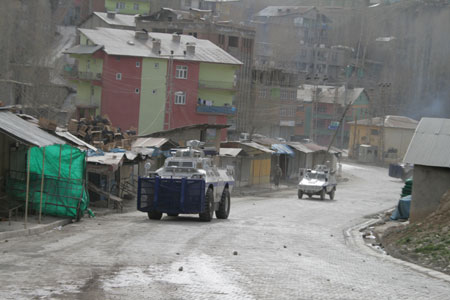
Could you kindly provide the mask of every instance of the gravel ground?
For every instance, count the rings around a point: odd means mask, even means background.
[[[448,299],[449,289],[448,283],[414,271],[406,267],[362,251],[347,241],[343,233],[348,228],[362,222],[364,216],[392,207],[396,204],[401,181],[389,178],[386,169],[374,167],[345,164],[343,170],[349,181],[339,184],[335,200],[297,199],[296,190],[285,190],[261,196],[247,196],[233,199],[229,220],[214,220],[210,223],[199,222],[197,216],[165,217],[160,221],[150,221],[144,213],[133,212],[88,219],[36,236],[16,238],[0,242],[0,266],[0,299],[388,299]]]

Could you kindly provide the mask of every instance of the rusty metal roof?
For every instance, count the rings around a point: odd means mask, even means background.
[[[189,35],[180,35],[180,42],[173,41],[173,34],[150,32],[147,40],[135,38],[135,31],[109,28],[97,28],[95,29],[78,29],[82,34],[86,36],[89,40],[97,45],[102,45],[105,52],[109,55],[158,58],[167,59],[172,55],[174,60],[195,61],[202,62],[226,64],[241,65],[241,62],[213,43],[207,40],[199,39]],[[161,41],[160,52],[152,51],[153,45],[152,39],[156,39]],[[195,44],[195,51],[193,54],[185,53],[186,49],[188,43]]]
[[[24,143],[32,146],[43,147],[52,145],[57,144],[65,144],[65,142],[57,137],[52,135],[41,129],[37,127],[37,125],[29,122],[6,110],[0,110],[0,131],[9,136]]]
[[[450,119],[436,118],[422,118],[417,127],[404,158],[404,162],[407,163],[429,166],[450,168]]]
[[[314,151],[310,149],[303,144],[299,142],[292,142],[288,143],[288,145],[293,148],[300,152],[306,153],[310,153],[314,152]]]

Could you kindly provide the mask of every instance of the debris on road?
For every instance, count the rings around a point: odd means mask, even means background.
[[[183,267],[181,267],[183,266],[179,267],[178,271],[183,271]]]
[[[238,255],[238,252],[237,251],[233,251],[233,255]]]

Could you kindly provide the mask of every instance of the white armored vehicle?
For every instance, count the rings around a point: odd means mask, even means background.
[[[205,156],[203,150],[199,149],[200,142],[196,141],[190,141],[187,148],[175,149],[172,157],[167,158],[163,167],[145,177],[139,177],[138,196],[138,210],[148,213],[149,219],[161,219],[163,213],[173,216],[180,214],[199,214],[200,219],[204,221],[211,221],[215,212],[217,218],[222,219],[227,219],[230,211],[230,194],[234,185],[233,173],[232,169],[220,169],[215,166],[211,158]]]
[[[300,181],[298,185],[298,198],[301,199],[305,193],[310,199],[314,195],[319,195],[321,200],[325,199],[327,193],[332,201],[334,199],[337,183],[334,172],[330,171],[327,166],[323,165],[317,165],[314,170],[308,169],[305,173],[303,177]]]

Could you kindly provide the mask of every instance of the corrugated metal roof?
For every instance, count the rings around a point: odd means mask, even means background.
[[[255,16],[258,17],[272,17],[283,16],[291,14],[298,14],[296,13],[302,14],[307,12],[310,10],[316,8],[313,6],[269,6],[258,12]]]
[[[292,142],[288,143],[289,146],[299,151],[300,152],[306,153],[310,153],[314,152],[303,144],[299,142]]]
[[[384,127],[387,128],[394,128],[415,129],[416,127],[419,122],[413,119],[403,116],[399,116],[389,115],[385,117],[384,122]],[[377,126],[382,127],[383,125],[383,118],[381,117],[375,117],[375,118],[359,120],[357,122],[358,125]],[[350,122],[347,123],[349,124],[353,124],[356,122],[354,121]]]
[[[108,24],[118,26],[126,26],[131,28],[129,29],[136,27],[135,16],[133,15],[120,14],[116,13],[113,18],[108,18],[106,12],[94,12],[95,16],[96,15]]]
[[[168,138],[157,138],[150,137],[146,138],[139,138],[132,144],[132,148],[149,148],[153,147],[155,148],[159,148],[170,140],[166,139]]]
[[[242,150],[241,148],[220,148],[219,153],[220,156],[237,157]]]
[[[43,147],[56,144],[65,144],[64,141],[56,137],[37,127],[36,125],[26,121],[12,113],[8,111],[4,110],[0,110],[0,130],[6,134],[27,144],[40,147]]]
[[[135,31],[109,28],[97,28],[95,29],[79,29],[79,31],[87,37],[93,43],[104,46],[104,51],[109,55],[145,57],[168,59],[172,52],[175,60],[182,60],[215,63],[241,65],[242,63],[222,49],[211,42],[207,40],[198,39],[192,36],[184,35],[180,35],[180,42],[174,42],[172,39],[172,34],[151,32],[147,40],[135,39]],[[152,39],[158,39],[161,41],[160,54],[156,53],[152,51],[153,45]],[[184,54],[187,43],[195,44],[195,54]]]
[[[130,161],[132,161],[136,159],[137,156],[138,158],[138,154],[130,151],[126,151],[125,154],[126,159]]]
[[[87,158],[87,162],[89,163],[93,163],[112,166],[115,171],[123,163],[123,159],[125,155],[125,153],[121,152],[122,153],[117,153],[105,152],[104,155],[98,156],[88,156]]]
[[[343,86],[338,87],[334,86],[318,85],[319,86],[304,84],[298,87],[297,94],[297,100],[305,102],[312,102],[317,88],[317,101],[320,103],[336,103],[342,105],[346,103],[353,103],[361,94],[364,90],[364,88],[359,88],[347,89],[347,96],[345,91],[345,87]]]
[[[421,165],[439,167],[445,167],[450,168],[450,119],[434,118],[422,118],[417,127],[404,158],[404,162]]]
[[[295,155],[294,152],[288,145],[284,144],[272,144],[271,147],[271,149],[276,151],[276,154],[286,154],[290,156],[294,156]]]
[[[253,142],[241,142],[241,144],[247,146],[261,151],[266,153],[270,153],[271,154],[275,152],[266,147],[257,143]]]
[[[56,129],[55,134],[65,139],[75,145],[86,149],[90,149],[94,151],[95,151],[99,150],[95,147],[85,142],[77,137],[73,135],[69,132],[68,131],[61,128],[57,127],[57,131]]]
[[[69,54],[92,54],[99,50],[103,48],[103,46],[101,45],[78,45],[66,50],[62,53]]]

